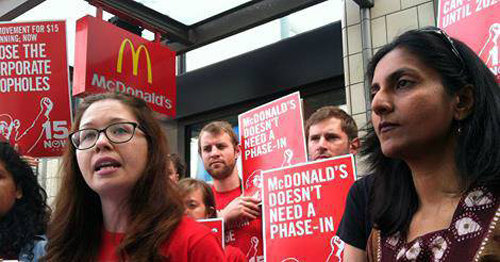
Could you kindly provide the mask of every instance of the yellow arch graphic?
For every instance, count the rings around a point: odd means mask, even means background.
[[[123,53],[127,43],[130,46],[132,54],[133,64],[133,75],[137,76],[138,72],[138,61],[141,53],[144,49],[144,51],[146,55],[147,63],[148,79],[148,83],[152,84],[152,78],[151,65],[150,56],[148,51],[145,45],[141,44],[136,51],[133,44],[130,40],[130,39],[127,38],[122,41],[119,51],[117,63],[117,72],[120,73],[122,72],[123,58]]]

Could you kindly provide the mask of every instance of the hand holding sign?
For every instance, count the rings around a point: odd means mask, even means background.
[[[245,219],[249,220],[253,220],[261,215],[261,211],[259,206],[260,200],[253,197],[246,197],[242,196],[235,199],[228,204],[224,209],[219,212],[219,217],[223,217],[225,222],[229,225],[233,224],[234,222],[238,222]]]

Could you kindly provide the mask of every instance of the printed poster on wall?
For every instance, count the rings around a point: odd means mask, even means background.
[[[95,93],[112,92],[126,93],[143,99],[147,102],[151,109],[165,115],[175,117],[176,111],[176,88],[175,65],[175,53],[158,42],[152,42],[103,20],[90,16],[85,16],[77,21],[76,30],[75,63],[74,74],[73,95],[82,96]]]
[[[264,231],[264,255],[267,262],[298,261],[302,262],[311,261],[323,261],[328,262],[341,261],[344,244],[336,234],[345,206],[345,202],[350,186],[354,183],[356,174],[354,159],[353,155],[345,155],[329,159],[269,170],[263,172],[263,186],[262,190]]]
[[[241,155],[243,179],[243,189],[245,195],[252,195],[259,198],[260,191],[261,175],[263,171],[268,169],[293,165],[307,161],[307,155],[303,125],[302,108],[299,91],[255,108],[238,116],[238,124],[240,131]]]
[[[451,36],[459,39],[468,45],[485,62],[488,67],[495,75],[498,83],[500,83],[500,66],[499,62],[500,58],[499,46],[500,38],[500,0],[439,0],[438,23],[438,27],[442,28]]]
[[[66,28],[65,21],[43,21],[40,22],[0,23],[0,140],[8,140],[21,154],[36,157],[47,157],[60,156],[66,141],[71,122],[70,96],[69,91],[66,40]]]

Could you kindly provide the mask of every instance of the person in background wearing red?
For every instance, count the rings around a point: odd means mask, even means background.
[[[228,122],[222,121],[214,121],[204,126],[200,133],[198,142],[199,148],[199,153],[202,159],[205,168],[214,181],[212,189],[214,193],[218,217],[222,217],[228,230],[226,230],[225,243],[231,245],[238,247],[246,255],[248,260],[253,260],[260,261],[262,256],[257,256],[257,251],[262,248],[263,243],[254,240],[262,237],[261,210],[259,205],[260,200],[255,198],[242,196],[242,185],[236,165],[236,161],[240,155],[240,150],[237,136]],[[235,235],[235,228],[245,232],[245,236]]]
[[[184,202],[185,210],[185,214],[195,219],[200,219],[217,218],[215,202],[215,198],[209,185],[203,181],[190,178],[185,178],[180,181],[178,185],[182,197]],[[228,262],[243,262],[247,261],[246,256],[241,251],[241,250],[230,245],[225,246],[226,260]]]
[[[181,198],[173,184],[165,175],[167,148],[167,140],[152,111],[143,100],[126,95],[111,93],[89,96],[83,100],[76,115],[63,159],[61,188],[55,200],[55,211],[48,228],[47,261],[214,261],[223,261],[225,257],[221,245],[209,229],[191,219],[184,216],[184,209]]]

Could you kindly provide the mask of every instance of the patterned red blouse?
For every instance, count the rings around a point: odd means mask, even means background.
[[[499,203],[500,205],[499,196],[494,195],[481,186],[473,189],[464,195],[460,201],[455,211],[449,228],[429,233],[418,237],[412,241],[407,243],[403,237],[398,233],[388,237],[380,237],[379,231],[373,230],[369,242],[374,244],[368,246],[369,260],[374,261],[478,261],[481,256],[485,255],[484,252],[486,245],[493,241],[494,247],[500,245],[497,233],[500,215]]]

